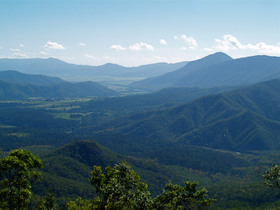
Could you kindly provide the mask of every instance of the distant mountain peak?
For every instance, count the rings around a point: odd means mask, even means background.
[[[169,87],[196,87],[205,88],[223,86],[235,86],[251,84],[271,79],[280,78],[280,57],[264,56],[261,55],[235,59],[222,52],[217,52],[200,59],[189,62],[182,68],[164,75],[135,82],[131,85],[134,87],[150,91],[157,90]]]
[[[230,56],[223,52],[218,52],[208,55],[211,56],[224,56],[228,57],[232,59]]]
[[[68,64],[68,63],[59,59],[52,57],[47,58],[49,59],[44,59],[44,60],[54,63],[59,63]]]
[[[107,63],[103,65],[100,66],[105,67],[111,67],[109,68],[114,67],[120,67],[124,68],[124,67],[118,64],[111,63]]]
[[[48,60],[60,60],[58,59],[53,57],[49,57]]]
[[[208,59],[214,60],[212,59],[218,60],[222,60],[226,61],[233,60],[230,56],[222,52],[217,52],[213,54],[211,54],[198,60],[210,60]],[[220,63],[219,61],[218,63]]]

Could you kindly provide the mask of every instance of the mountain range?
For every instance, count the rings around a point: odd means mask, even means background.
[[[23,73],[30,74],[41,74],[51,76],[59,77],[63,79],[67,78],[71,78],[71,80],[76,81],[76,77],[85,77],[85,81],[89,77],[93,78],[97,76],[110,77],[136,77],[145,78],[154,76],[158,76],[165,73],[175,70],[183,66],[188,62],[182,62],[173,64],[163,63],[158,63],[146,65],[135,67],[125,67],[120,65],[108,63],[100,66],[79,65],[67,63],[58,59],[53,58],[43,59],[37,58],[32,59],[0,59],[0,71],[9,70],[15,70]]]
[[[111,90],[106,87],[94,82],[83,82],[75,83],[67,82],[59,78],[40,75],[35,75],[25,74],[15,71],[0,71],[0,99],[5,100],[12,100],[27,99],[32,97],[49,98],[67,98],[90,97],[97,97],[114,96],[118,95],[115,91]]]
[[[261,55],[234,59],[224,53],[219,52],[207,56],[203,58],[189,62],[182,62],[173,64],[159,63],[134,67],[125,67],[115,64],[107,64],[100,66],[91,66],[70,64],[54,58],[44,59],[0,59],[0,71],[9,70],[15,70],[23,73],[34,74],[40,74],[59,77],[63,79],[74,81],[101,81],[107,85],[105,77],[113,83],[120,79],[125,80],[126,77],[130,82],[137,81],[130,84],[117,84],[133,90],[137,89],[141,91],[156,91],[164,88],[177,87],[207,88],[220,87],[233,87],[254,84],[272,79],[280,78],[280,57],[264,56]]]
[[[103,169],[108,165],[112,166],[126,159],[146,183],[154,196],[162,192],[164,185],[170,181],[180,184],[187,180],[198,181],[209,190],[210,195],[217,199],[217,207],[221,209],[244,207],[266,209],[265,203],[271,203],[279,199],[279,192],[275,193],[265,187],[260,174],[264,167],[279,162],[280,136],[280,94],[279,57],[256,56],[234,59],[223,53],[217,53],[195,61],[189,62],[163,75],[134,83],[132,87],[156,92],[145,94],[138,94],[118,97],[118,93],[94,82],[73,83],[54,77],[39,75],[36,69],[49,74],[61,73],[65,76],[69,73],[85,72],[86,76],[92,67],[88,70],[54,59],[29,59],[13,62],[26,62],[21,66],[34,75],[16,71],[0,71],[0,148],[4,155],[13,149],[26,148],[42,159],[44,166],[44,173],[42,182],[32,185],[34,200],[45,195],[52,188],[61,207],[66,201],[75,200],[79,196],[85,199],[92,199],[95,191],[88,181],[93,165],[99,165]],[[106,64],[101,73],[115,69],[120,74],[129,75],[127,71],[122,72],[123,67],[113,64]],[[164,64],[154,64],[142,67],[144,73],[149,67],[161,73],[159,66],[171,67]],[[53,100],[36,100],[20,101],[32,97],[53,98]],[[67,97],[90,97],[95,98],[74,100],[60,100]],[[37,67],[33,62],[38,62]]]
[[[170,87],[194,87],[207,88],[225,86],[236,86],[253,84],[271,79],[280,78],[280,57],[262,56],[256,56],[234,59],[223,53],[216,53],[188,63],[182,68],[172,72],[170,72],[160,76],[138,81],[133,83],[132,86],[138,88],[152,91]]]

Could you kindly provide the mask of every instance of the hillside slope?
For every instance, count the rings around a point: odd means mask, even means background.
[[[52,85],[61,83],[66,82],[61,79],[55,77],[51,77],[42,75],[38,75],[24,74],[17,71],[11,70],[7,70],[9,71],[0,71],[0,80],[3,81],[10,83],[19,84],[39,85]]]
[[[113,133],[124,134],[130,136],[143,136],[156,139],[161,142],[177,142],[192,145],[231,150],[235,151],[238,150],[266,150],[279,149],[280,133],[280,80],[273,80],[267,82],[245,88],[227,93],[222,93],[217,95],[207,96],[186,104],[172,108],[146,112],[132,115],[96,126],[89,126],[83,131],[99,133]]]
[[[84,97],[95,96],[100,97],[111,96],[115,96],[118,94],[116,92],[107,88],[106,87],[94,82],[86,82],[74,83],[66,82],[58,78],[45,76],[41,75],[33,75],[25,74],[14,71],[7,71],[3,72],[0,72],[0,99],[5,100],[17,99],[16,100],[22,99],[26,99],[32,97],[55,98],[69,98]]]
[[[120,116],[125,114],[129,114],[133,113],[159,109],[166,108],[186,103],[203,96],[229,91],[235,88],[226,88],[222,87],[220,88],[211,88],[207,89],[195,88],[171,88],[163,89],[159,91],[153,93],[147,94],[140,94],[118,97],[114,97],[98,99],[91,100],[80,105],[81,107],[80,111],[86,111],[95,113],[99,113],[99,115],[87,115],[88,118],[93,118],[97,120],[102,117],[101,113],[105,114],[110,112],[110,116]]]
[[[147,90],[158,90],[164,88],[170,87],[174,87],[174,85],[173,84],[181,78],[187,76],[193,72],[198,70],[200,69],[207,68],[213,65],[231,60],[233,59],[229,57],[229,56],[223,53],[217,53],[210,55],[198,60],[193,61],[188,63],[183,67],[175,71],[167,73],[163,75],[156,77],[150,78],[143,80],[135,82],[132,85],[133,87],[140,88]]]
[[[142,181],[148,183],[150,190],[154,195],[161,192],[167,182],[171,181],[181,183],[188,177],[177,174],[167,167],[156,163],[150,160],[144,160],[118,154],[107,149],[92,140],[84,140],[82,141],[76,141],[68,144],[60,148],[41,157],[44,164],[43,173],[44,171],[44,177],[43,182],[36,184],[33,188],[34,192],[38,194],[42,194],[48,190],[48,186],[51,186],[56,193],[57,197],[61,198],[65,196],[73,196],[75,199],[79,196],[90,199],[93,195],[94,191],[88,180],[90,176],[90,172],[93,168],[94,165],[100,166],[104,169],[108,166],[113,166],[125,160],[131,164],[133,169],[140,175]]]
[[[182,69],[157,77],[139,81],[132,83],[134,87],[153,90],[170,87],[193,87],[208,88],[224,86],[237,86],[254,84],[272,79],[280,78],[280,57],[262,56],[255,56],[237,59],[233,59],[227,58],[225,54],[217,53],[196,61],[190,62],[184,67]],[[209,62],[209,60],[213,60],[216,62]]]
[[[182,86],[207,88],[211,87],[224,86],[231,86],[248,85],[265,81],[272,79],[280,78],[280,57],[262,56],[254,56],[250,57],[242,58],[232,60],[227,62],[212,66],[208,68],[203,68],[188,75],[181,78],[171,85],[173,86]]]

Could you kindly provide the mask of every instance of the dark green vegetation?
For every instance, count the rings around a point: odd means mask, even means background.
[[[108,99],[47,101],[8,101],[0,103],[0,119],[1,149],[5,151],[20,147],[25,147],[41,157],[44,164],[44,178],[41,183],[36,183],[33,188],[35,195],[34,199],[46,195],[50,186],[54,191],[60,205],[70,200],[74,200],[79,196],[86,200],[93,196],[92,188],[88,182],[89,172],[95,164],[104,168],[118,163],[126,159],[147,185],[153,196],[158,195],[170,179],[173,183],[182,185],[185,180],[198,181],[209,190],[209,196],[216,199],[215,207],[228,207],[243,206],[255,208],[275,202],[279,197],[278,192],[266,188],[262,183],[261,172],[266,166],[278,161],[280,154],[271,152],[278,137],[275,133],[275,138],[270,138],[274,131],[279,132],[274,126],[278,124],[278,109],[274,109],[279,103],[279,80],[273,80],[268,82],[225,93],[203,97],[191,102],[171,108],[163,109],[170,106],[183,103],[183,101],[171,97],[177,91],[187,91],[183,89],[166,90],[150,95],[146,95],[147,99],[142,95]],[[237,151],[235,145],[240,145],[232,141],[232,147],[226,147],[225,140],[216,145],[211,145],[212,148],[195,144],[190,141],[172,139],[169,135],[165,134],[166,138],[157,138],[152,131],[145,133],[150,135],[139,135],[143,132],[134,133],[138,128],[139,122],[150,123],[150,128],[173,124],[174,116],[185,116],[181,113],[193,113],[184,119],[190,119],[192,123],[178,123],[177,128],[183,130],[189,127],[179,127],[197,122],[197,129],[201,127],[204,132],[204,123],[213,122],[205,126],[221,125],[236,128],[242,122],[255,123],[258,129],[256,133],[262,131],[263,141],[257,142]],[[262,120],[250,122],[250,118],[240,119],[235,125],[232,120],[246,112]],[[170,105],[166,105],[161,97],[167,98],[170,90]],[[140,100],[158,98],[155,102],[145,104]],[[93,139],[97,141],[78,141],[68,144],[68,142],[80,139]],[[128,98],[132,98],[136,108],[128,103]],[[124,119],[126,123],[124,128],[118,126]],[[128,106],[127,110],[120,111],[122,106]],[[164,127],[165,132],[170,133],[169,127]],[[119,131],[128,127],[130,132]],[[115,117],[120,117],[124,115],[121,120],[114,120]],[[257,145],[263,152],[255,151]],[[251,135],[251,142],[258,138]],[[140,114],[134,114],[142,110],[147,110]],[[181,100],[189,101],[186,93],[186,98]],[[156,107],[162,107],[159,112]],[[138,125],[135,130],[132,125]],[[267,145],[265,151],[262,145]],[[196,114],[195,110],[200,110]],[[246,129],[242,132],[246,134]],[[215,135],[211,138],[216,139]]]
[[[280,167],[276,165],[273,165],[273,167],[269,169],[267,169],[263,175],[264,178],[266,182],[264,183],[271,187],[275,187],[279,189],[280,189]]]
[[[205,188],[201,190],[197,190],[198,183],[196,182],[193,183],[188,181],[184,183],[185,187],[178,185],[174,185],[170,183],[166,185],[165,190],[162,194],[155,198],[154,204],[155,208],[156,209],[160,210],[161,209],[202,209],[205,207],[210,207],[215,200],[213,199],[207,198],[207,192]]]
[[[2,158],[0,160],[0,207],[3,209],[26,209],[30,203],[31,195],[31,189],[30,178],[34,178],[36,180],[41,178],[42,174],[41,172],[35,171],[35,169],[41,168],[42,164],[41,160],[28,151],[20,149],[11,152],[8,157]]]
[[[268,150],[279,149],[280,133],[280,100],[279,96],[280,90],[280,80],[274,80],[227,93],[203,97],[192,102],[180,106],[131,115],[110,121],[100,125],[94,125],[85,127],[81,133],[107,133],[120,134],[128,136],[137,136],[148,137],[162,143],[171,142],[175,144],[201,146],[216,149],[222,149],[236,151]]]
[[[95,195],[88,180],[94,165],[100,166],[103,170],[108,166],[112,167],[125,159],[146,184],[153,198],[159,195],[166,184],[170,181],[175,184],[183,185],[185,181],[197,181],[209,191],[209,197],[217,199],[213,206],[215,208],[228,208],[261,209],[278,206],[280,194],[278,189],[269,188],[264,185],[262,175],[268,166],[279,164],[280,118],[280,81],[277,75],[279,58],[260,56],[233,60],[224,54],[219,53],[195,62],[190,62],[184,68],[192,66],[193,71],[188,74],[207,73],[206,66],[214,73],[217,66],[226,65],[223,69],[229,72],[245,69],[247,60],[248,71],[251,75],[242,86],[205,88],[189,87],[168,88],[149,94],[142,94],[118,97],[61,99],[44,98],[0,101],[0,148],[6,155],[10,150],[23,147],[42,158],[44,178],[41,183],[35,183],[33,187],[34,199],[46,197],[51,187],[60,206],[71,200],[75,200],[79,197],[90,200]],[[18,84],[7,83],[11,85],[21,85],[20,90],[24,90],[24,77],[21,83],[17,77]],[[199,87],[209,87],[207,79],[199,82]],[[276,79],[248,86],[256,81],[261,81],[276,77]],[[183,187],[176,187],[177,193],[184,192]],[[217,85],[223,84],[217,74]],[[231,80],[226,84],[239,85]],[[259,72],[262,67],[267,74]],[[251,70],[255,68],[255,75],[251,74]],[[15,89],[8,92],[11,96]],[[40,86],[33,84],[27,86],[36,85],[38,91]],[[244,75],[240,74],[240,82]],[[213,79],[208,75],[209,81]],[[259,60],[259,65],[254,64]],[[166,189],[167,195],[170,189]],[[42,199],[41,205],[45,205]],[[33,206],[37,203],[32,201]]]
[[[145,182],[147,182],[151,191],[154,196],[161,192],[165,184],[170,180],[176,183],[182,183],[187,177],[187,175],[178,174],[166,166],[155,163],[151,160],[138,159],[133,157],[126,156],[115,153],[103,147],[94,141],[87,140],[83,141],[78,141],[65,145],[65,146],[47,154],[41,157],[44,163],[44,180],[34,186],[34,191],[38,193],[43,192],[41,191],[47,192],[49,185],[55,190],[58,197],[65,197],[66,194],[72,195],[72,199],[79,196],[86,197],[91,197],[93,192],[88,182],[89,172],[95,164],[104,168],[108,166],[112,166],[126,159],[133,167]],[[68,187],[71,182],[71,188]]]
[[[103,174],[101,167],[95,166],[94,167],[93,171],[91,171],[91,176],[89,180],[92,185],[93,185],[98,196],[94,199],[93,204],[96,209],[151,209],[152,204],[152,200],[146,184],[140,181],[140,177],[134,172],[126,162],[124,162],[114,167],[107,166],[105,170],[105,174]]]
[[[96,121],[104,119],[104,117],[109,118],[114,118],[128,114],[137,113],[150,110],[157,110],[174,106],[175,105],[183,104],[189,102],[202,96],[219,93],[227,91],[234,89],[235,88],[211,88],[207,89],[193,88],[167,88],[154,93],[146,94],[128,95],[130,96],[120,97],[105,98],[94,100],[88,101],[87,103],[81,104],[81,111],[85,111],[89,110],[93,113],[87,116],[87,120]]]
[[[119,164],[117,164],[113,167],[107,166],[104,175],[100,166],[95,166],[88,181],[92,184],[97,195],[88,200],[84,200],[79,197],[74,201],[67,202],[64,206],[68,209],[157,209],[181,209],[182,207],[190,209],[205,207],[210,207],[215,200],[208,198],[206,189],[200,190],[196,188],[199,183],[186,181],[184,187],[179,185],[167,184],[162,194],[153,199],[145,183],[139,180],[140,178],[126,161],[123,161]],[[27,209],[29,205],[32,195],[30,181],[34,176],[35,180],[42,178],[42,173],[34,170],[42,167],[42,163],[40,159],[35,156],[27,150],[18,149],[10,152],[8,156],[0,159],[0,207],[4,209]],[[38,197],[35,209],[57,209],[55,193],[50,188],[44,198]]]

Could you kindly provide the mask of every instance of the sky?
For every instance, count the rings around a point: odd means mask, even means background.
[[[0,0],[0,58],[45,58],[54,57],[70,63],[93,65],[101,65],[107,63],[114,63],[126,66],[137,66],[150,63],[165,62],[171,63],[195,60],[216,52],[224,52],[234,58],[258,55],[280,56],[280,0]]]

